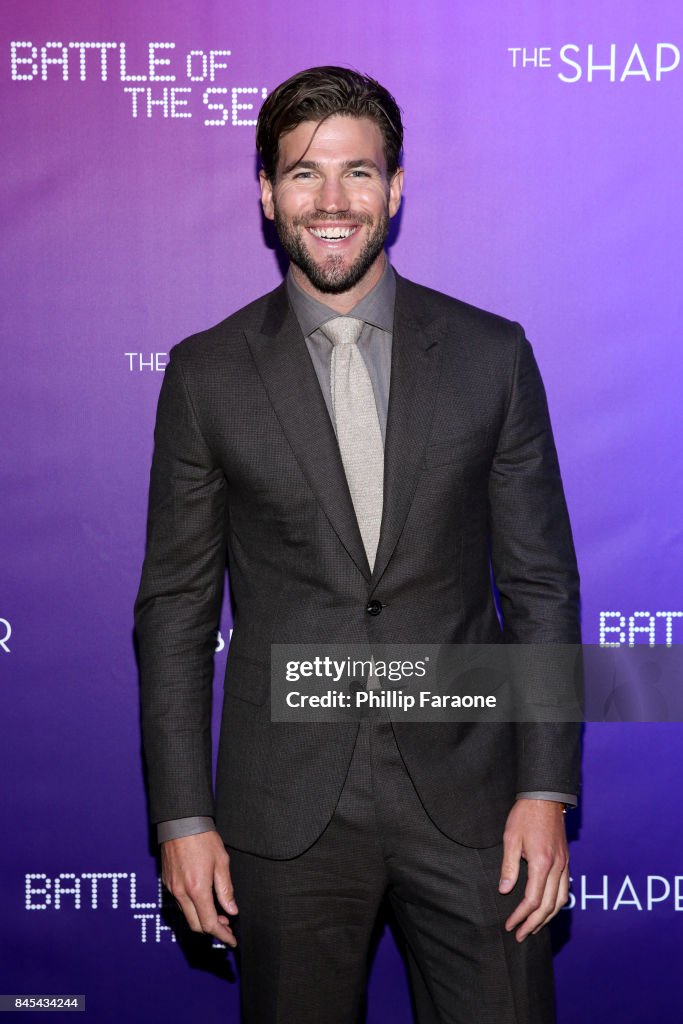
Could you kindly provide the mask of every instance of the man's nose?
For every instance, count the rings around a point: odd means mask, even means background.
[[[348,209],[349,203],[346,191],[341,180],[333,176],[328,176],[322,180],[320,187],[316,196],[316,206],[319,210],[331,213],[338,212]]]

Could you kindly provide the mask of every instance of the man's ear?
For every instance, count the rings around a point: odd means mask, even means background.
[[[259,173],[260,186],[261,190],[261,202],[264,215],[268,220],[274,220],[273,187],[272,183],[262,168]]]
[[[393,217],[397,212],[400,206],[403,187],[404,172],[402,168],[398,168],[391,179],[389,187],[389,203],[388,205],[390,217]]]

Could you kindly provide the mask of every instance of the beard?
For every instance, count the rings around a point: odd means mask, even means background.
[[[320,264],[315,261],[306,247],[303,238],[308,222],[308,218],[298,218],[288,223],[275,206],[274,219],[279,239],[290,260],[305,274],[313,286],[321,293],[340,294],[353,288],[365,275],[383,250],[390,226],[390,219],[384,211],[370,232],[358,256],[349,266],[345,265],[343,255],[332,253]],[[372,218],[367,215],[351,218],[359,225],[372,225]],[[326,222],[334,223],[334,217],[325,217]],[[342,219],[349,220],[348,213]]]

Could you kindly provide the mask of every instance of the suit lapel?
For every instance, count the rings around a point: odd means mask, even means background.
[[[391,380],[385,448],[384,497],[381,532],[372,580],[373,588],[377,585],[388,564],[404,526],[418,481],[421,463],[431,424],[441,365],[441,350],[439,343],[443,329],[418,299],[418,290],[397,275],[397,285],[392,348]]]
[[[284,284],[271,295],[261,331],[245,331],[246,339],[273,408],[303,473],[329,521],[348,553],[364,576],[369,580],[371,575],[349,491],[336,439],[317,377],[298,322],[287,301],[286,288]]]
[[[403,529],[418,481],[422,457],[430,429],[441,365],[442,324],[432,318],[414,287],[398,275],[392,346],[391,381],[385,447],[384,497],[382,522],[374,572],[370,571],[334,432],[300,326],[288,303],[285,284],[272,293],[260,331],[245,331],[246,339],[278,420],[309,484],[336,534],[363,575],[376,586],[385,570]]]

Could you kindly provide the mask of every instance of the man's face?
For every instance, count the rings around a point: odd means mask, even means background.
[[[380,131],[371,119],[337,115],[320,123],[304,122],[280,138],[278,165],[274,182],[270,182],[261,171],[262,204],[265,216],[275,222],[280,240],[291,261],[298,270],[297,279],[310,292],[326,295],[346,292],[360,284],[362,291],[368,291],[378,280],[383,268],[383,246],[389,230],[389,221],[399,208],[402,188],[402,169],[388,179]]]

